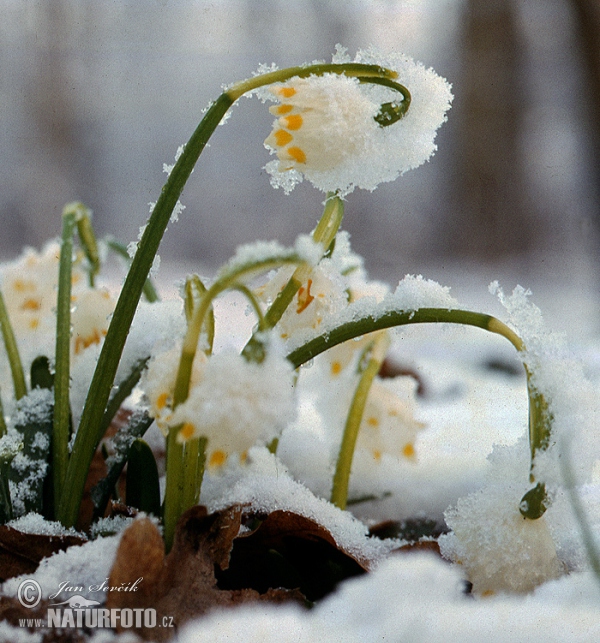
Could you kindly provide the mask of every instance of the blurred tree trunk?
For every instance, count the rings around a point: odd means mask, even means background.
[[[592,137],[592,146],[591,153],[595,170],[596,192],[600,192],[600,0],[570,0],[575,17],[578,40],[580,44],[584,72],[587,83],[587,96],[589,124],[588,128]]]
[[[493,261],[528,252],[532,247],[535,233],[523,186],[519,145],[519,134],[522,106],[522,94],[519,73],[520,46],[513,2],[509,0],[466,0],[464,12],[462,75],[455,84],[458,138],[456,150],[454,211],[450,220],[445,252],[484,261]]]

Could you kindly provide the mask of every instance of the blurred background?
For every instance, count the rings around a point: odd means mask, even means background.
[[[354,51],[372,44],[386,51],[401,51],[429,65],[453,84],[455,103],[438,135],[439,150],[429,163],[372,193],[357,191],[349,196],[344,223],[371,276],[394,283],[407,273],[421,273],[453,287],[452,293],[469,298],[473,285],[484,294],[491,278],[505,277],[507,291],[518,282],[540,288],[541,297],[567,328],[598,314],[600,192],[600,4],[597,0],[294,0],[0,0],[0,259],[16,258],[23,243],[37,247],[59,234],[61,207],[76,198],[92,208],[98,234],[111,233],[125,242],[134,240],[164,182],[163,163],[172,163],[177,147],[186,141],[201,118],[201,110],[220,93],[221,85],[248,77],[260,63],[275,62],[281,67],[330,57],[337,42]],[[287,196],[271,188],[263,167],[270,157],[262,145],[273,119],[259,101],[242,99],[226,126],[218,129],[182,196],[186,209],[179,222],[170,226],[160,250],[164,274],[179,264],[206,274],[227,259],[238,244],[257,239],[278,239],[285,244],[312,228],[321,212],[323,195],[304,183]]]

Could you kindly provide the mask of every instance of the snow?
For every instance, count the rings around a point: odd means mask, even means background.
[[[68,582],[72,586],[82,587],[78,593],[87,598],[104,602],[107,593],[93,590],[108,578],[120,539],[120,534],[97,539],[87,542],[80,546],[71,547],[65,551],[58,552],[49,557],[42,560],[35,573],[12,578],[4,582],[1,588],[3,593],[9,596],[16,596],[20,583],[24,580],[31,579],[36,581],[40,584],[44,598],[58,592],[62,583]]]
[[[84,534],[79,533],[73,528],[65,528],[61,523],[47,520],[42,516],[36,513],[31,512],[7,523],[7,526],[27,534],[34,534],[50,536],[76,536],[81,538],[85,538]]]

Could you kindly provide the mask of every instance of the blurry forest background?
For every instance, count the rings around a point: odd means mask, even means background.
[[[509,272],[525,285],[542,277],[567,284],[595,300],[600,267],[600,1],[591,0],[294,0],[0,0],[0,259],[17,257],[23,244],[37,246],[59,234],[61,207],[76,198],[92,208],[98,234],[111,233],[125,242],[135,239],[166,177],[161,170],[199,123],[202,109],[220,93],[221,85],[248,77],[260,63],[275,62],[281,67],[329,57],[339,42],[353,52],[372,43],[382,49],[404,52],[432,67],[453,84],[454,105],[438,136],[439,151],[428,164],[371,193],[358,191],[349,196],[344,224],[373,277],[395,282],[407,273],[420,273],[448,284],[448,276]],[[206,273],[227,259],[240,242],[276,238],[286,244],[315,225],[324,195],[303,183],[289,197],[271,188],[263,167],[270,157],[262,145],[273,119],[259,101],[242,99],[226,126],[218,129],[181,198],[186,210],[178,223],[171,225],[160,249],[163,265],[178,261]]]

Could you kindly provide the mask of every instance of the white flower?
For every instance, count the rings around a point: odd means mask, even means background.
[[[24,339],[33,332],[54,334],[56,323],[57,292],[60,252],[60,245],[55,241],[48,243],[40,253],[31,248],[26,248],[20,258],[1,267],[2,289],[8,313],[17,338]],[[75,308],[72,316],[73,330],[72,353],[78,354],[91,344],[98,343],[105,334],[108,326],[108,318],[114,308],[114,300],[106,289],[90,289],[86,272],[81,261],[77,258],[72,267],[71,284],[72,293],[71,298]]]
[[[3,266],[2,271],[2,289],[8,313],[15,332],[19,337],[38,330],[51,330],[55,324],[55,318],[53,311],[56,307],[56,291],[58,280],[58,269],[60,253],[59,243],[51,242],[39,253],[31,248],[26,248],[20,258]]]
[[[141,381],[141,386],[150,404],[150,412],[165,435],[171,427],[181,426],[177,439],[183,442],[192,438],[203,437],[208,439],[207,450],[208,464],[215,465],[224,463],[228,456],[235,453],[243,457],[247,450],[258,442],[267,443],[279,434],[280,429],[295,417],[295,409],[292,365],[284,358],[271,351],[261,364],[251,363],[235,352],[214,355],[209,358],[203,353],[196,353],[187,400],[172,410],[172,398],[181,351],[179,346],[171,350],[157,355],[152,359]]]
[[[397,72],[397,82],[407,88],[411,95],[411,103],[407,113],[396,123],[383,127],[375,119],[384,103],[400,103],[401,97],[395,90],[379,85],[360,82],[356,79],[336,74],[291,79],[285,83],[273,86],[271,92],[281,104],[269,108],[278,117],[265,145],[277,154],[279,161],[270,162],[265,168],[271,174],[273,187],[283,187],[288,193],[304,176],[318,188],[326,192],[338,190],[343,196],[358,187],[372,191],[380,183],[394,180],[400,174],[425,162],[436,149],[434,142],[436,131],[445,120],[452,97],[449,84],[431,70],[405,56],[395,54],[383,56],[372,49],[358,52],[354,62],[379,65]],[[333,63],[352,62],[341,50],[334,57]]]
[[[415,450],[414,445],[418,431],[423,429],[425,425],[414,418],[414,398],[416,386],[415,380],[410,377],[398,377],[390,381],[376,379],[370,389],[358,436],[356,448],[370,453],[375,461],[379,461],[384,453],[413,460],[415,457]]]
[[[72,335],[72,350],[75,355],[81,354],[84,349],[93,344],[98,344],[107,333],[110,317],[114,309],[116,302],[105,288],[85,290],[82,294],[73,296],[75,307],[71,319],[73,328]]]
[[[343,279],[332,266],[331,261],[325,260],[312,269],[300,287],[291,303],[276,326],[280,336],[284,340],[309,329],[313,330],[317,329],[326,317],[348,306],[348,295],[345,290],[345,284]],[[294,268],[286,267],[276,272],[265,285],[258,289],[256,293],[260,300],[270,304],[284,287],[292,275]]]
[[[172,418],[173,414],[172,407],[172,400],[181,354],[181,346],[177,345],[171,349],[154,355],[143,374],[140,385],[150,405],[149,413],[165,436],[168,434],[169,427],[173,425]],[[190,383],[190,387],[196,386],[201,377],[204,364],[207,360],[206,355],[202,352],[197,352],[194,360]]]
[[[557,557],[555,545],[544,517],[536,520],[524,519],[519,510],[519,503],[524,491],[505,484],[493,484],[464,498],[459,499],[456,507],[446,511],[445,520],[453,532],[440,538],[440,545],[443,556],[463,565],[476,593],[486,595],[502,592],[526,593],[532,591],[535,587],[564,573],[564,567]]]
[[[243,456],[247,450],[258,442],[266,443],[273,439],[288,422],[294,419],[295,411],[292,365],[283,357],[270,352],[262,363],[256,364],[233,352],[214,355],[204,363],[199,382],[191,388],[188,399],[176,408],[170,421],[171,425],[183,425],[178,437],[182,441],[195,437],[206,437],[208,441],[207,449],[209,464],[221,464],[229,454],[236,453]]]

